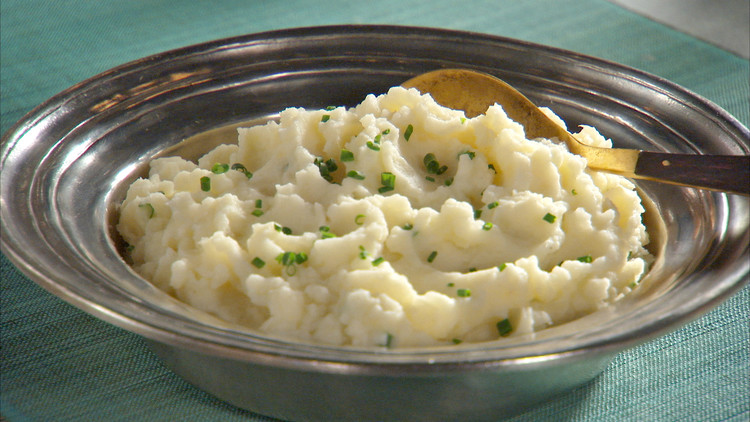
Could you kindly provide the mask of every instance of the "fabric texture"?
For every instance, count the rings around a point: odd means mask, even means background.
[[[393,24],[450,28],[505,36],[572,50],[629,65],[663,77],[713,101],[747,126],[750,121],[750,67],[747,60],[601,0],[454,1],[436,0],[363,2],[338,0],[318,1],[289,0],[284,2],[225,0],[206,2],[156,0],[150,1],[35,1],[3,0],[0,4],[0,129],[4,133],[22,116],[53,95],[85,79],[120,64],[166,50],[225,37],[283,28],[346,23]],[[8,421],[96,421],[100,420],[199,421],[268,421],[272,419],[235,408],[191,386],[165,368],[139,336],[98,320],[48,293],[20,273],[4,256],[0,256],[2,275],[0,286],[0,415]],[[749,288],[745,288],[721,305],[676,331],[619,354],[604,372],[589,384],[558,397],[510,420],[632,421],[750,421]]]

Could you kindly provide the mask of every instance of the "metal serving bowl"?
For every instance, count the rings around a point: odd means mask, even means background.
[[[456,31],[392,26],[338,26],[286,30],[228,39],[172,51],[129,63],[83,82],[50,99],[21,120],[2,137],[1,211],[3,252],[31,279],[70,303],[102,319],[144,336],[167,366],[197,386],[240,407],[288,420],[442,420],[497,418],[588,381],[601,372],[617,352],[674,329],[715,306],[749,281],[748,198],[646,182],[638,185],[652,199],[665,225],[646,222],[659,240],[657,262],[638,290],[609,309],[528,337],[496,342],[424,349],[354,349],[302,344],[242,331],[176,301],[135,274],[121,257],[113,224],[126,189],[154,157],[178,153],[193,156],[211,149],[216,140],[197,134],[251,120],[270,119],[287,106],[320,108],[330,105],[355,105],[369,93],[381,93],[417,74],[442,67],[477,69],[503,78],[540,105],[551,107],[573,127],[583,123],[596,127],[619,146],[662,151],[716,154],[750,154],[748,130],[719,107],[665,80],[626,67],[561,50],[503,38]]]

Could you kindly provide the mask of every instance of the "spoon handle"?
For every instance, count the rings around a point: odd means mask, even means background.
[[[745,195],[750,195],[750,155],[705,155],[664,153],[641,151],[638,156],[634,172],[637,178],[653,179],[669,183],[740,194]]]

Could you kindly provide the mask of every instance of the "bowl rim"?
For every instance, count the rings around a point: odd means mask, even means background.
[[[688,322],[707,312],[748,283],[748,264],[736,270],[736,279],[696,308],[682,307],[680,312],[653,324],[623,333],[618,337],[592,342],[582,347],[557,350],[552,353],[530,356],[486,354],[488,350],[475,344],[468,348],[435,348],[376,350],[361,350],[269,339],[261,336],[265,343],[248,346],[239,340],[227,342],[227,335],[238,335],[229,331],[220,335],[197,330],[188,335],[168,330],[104,307],[62,286],[34,267],[30,259],[8,238],[5,218],[1,222],[0,248],[5,256],[30,279],[52,293],[88,313],[108,322],[153,340],[231,359],[288,367],[309,366],[309,361],[319,362],[318,368],[339,372],[381,371],[395,368],[393,373],[434,371],[438,366],[443,371],[453,368],[465,371],[469,362],[476,371],[490,366],[497,368],[525,365],[538,366],[561,360],[574,360],[590,358],[592,354],[607,355],[649,340]],[[54,111],[70,96],[84,88],[125,72],[132,72],[174,59],[215,50],[236,48],[265,40],[330,35],[402,34],[440,38],[469,38],[477,42],[508,45],[516,48],[562,55],[579,62],[610,69],[626,77],[639,79],[650,87],[693,99],[712,112],[714,120],[721,120],[750,139],[750,131],[730,114],[707,99],[661,77],[610,61],[562,49],[504,37],[468,31],[402,25],[361,25],[357,24],[298,27],[268,31],[225,38],[168,50],[125,63],[86,79],[55,95],[26,114],[3,134],[0,164],[4,164],[14,146],[35,123]],[[710,193],[720,202],[728,202],[724,193]]]

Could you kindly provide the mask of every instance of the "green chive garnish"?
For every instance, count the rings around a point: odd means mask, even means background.
[[[338,166],[333,158],[324,161],[323,157],[316,157],[314,160],[314,164],[319,168],[319,172],[322,177],[329,182],[333,182],[333,177],[330,175],[338,169]]]
[[[508,318],[498,322],[496,325],[499,335],[502,337],[508,336],[512,331],[512,327],[510,322]]]
[[[326,114],[322,116],[321,121],[322,122],[326,122],[330,119],[330,115]]]
[[[393,335],[389,333],[387,333],[386,337],[386,341],[384,346],[389,349],[392,345],[393,339]]]
[[[347,177],[348,177],[359,180],[364,180],[365,178],[365,176],[361,173],[357,171],[353,170],[352,170],[347,173]]]
[[[355,218],[354,220],[355,224],[360,225],[362,225],[366,216],[363,214],[358,214]]]
[[[488,209],[492,209],[498,206],[500,204],[496,201],[493,202],[488,204],[487,207]]]
[[[481,218],[482,212],[482,210],[480,209],[474,211],[474,219],[476,220],[480,218]]]
[[[413,227],[413,225],[409,223],[406,224],[401,227],[405,230],[411,230]]]
[[[482,230],[488,231],[492,229],[493,225],[491,222],[485,222],[482,227]]]
[[[457,338],[453,338],[455,339],[452,339],[452,342],[457,345],[463,342],[462,341],[462,340]]]
[[[435,179],[434,178],[430,176],[426,176],[425,178],[426,180],[431,182],[435,182]]]
[[[394,190],[396,177],[395,175],[389,172],[381,172],[381,183],[383,186],[378,189],[379,193],[383,193]]]
[[[432,251],[428,257],[427,260],[429,263],[432,263],[435,259],[438,253],[437,251]]]
[[[467,150],[458,154],[458,158],[460,158],[461,155],[467,155],[472,161],[475,157],[475,152]]]
[[[257,199],[255,202],[255,208],[262,208],[262,199]]]
[[[497,267],[499,271],[503,271],[507,266],[507,263],[503,263],[501,264]]]
[[[386,260],[382,257],[378,257],[372,261],[372,265],[375,266],[377,266]]]
[[[211,179],[207,176],[205,176],[200,178],[200,182],[201,190],[205,192],[207,192],[211,190]]]
[[[229,164],[216,163],[212,166],[211,171],[215,174],[219,174],[226,173],[229,169]]]
[[[239,163],[235,163],[230,167],[234,170],[240,171],[241,172],[245,174],[245,175],[248,179],[252,178],[253,174],[246,169],[245,166]]]
[[[360,259],[366,259],[368,254],[364,247],[365,246],[360,245],[359,248],[360,251],[359,254]]]
[[[259,269],[265,266],[265,261],[258,257],[255,257],[252,261],[251,263],[257,268]]]
[[[549,223],[554,223],[557,217],[555,215],[548,213],[543,217],[543,220],[547,221]]]
[[[406,129],[404,133],[404,137],[407,142],[408,142],[414,130],[412,125],[410,124],[409,124]]]
[[[259,209],[254,209],[251,214],[254,216],[259,217],[263,215],[264,213],[263,211]]]
[[[340,160],[343,162],[349,162],[354,161],[354,155],[351,151],[344,149],[342,149],[340,155]]]
[[[321,226],[319,229],[321,234],[321,238],[324,239],[336,237],[336,235],[335,234],[330,232],[330,228],[327,226]]]
[[[587,256],[582,256],[577,258],[578,261],[585,263],[590,263],[594,260],[593,259],[591,255],[585,255]]]
[[[444,183],[446,187],[447,186],[451,186],[454,180],[453,177],[449,177],[451,178],[446,179]]]
[[[377,145],[370,141],[367,141],[366,146],[370,149],[376,151],[380,151],[380,146]]]
[[[143,203],[138,206],[140,208],[144,208],[146,211],[149,219],[153,217],[155,213],[154,207],[149,203]]]
[[[470,289],[458,289],[456,293],[457,293],[457,296],[462,297],[469,297],[471,296],[471,292]]]

